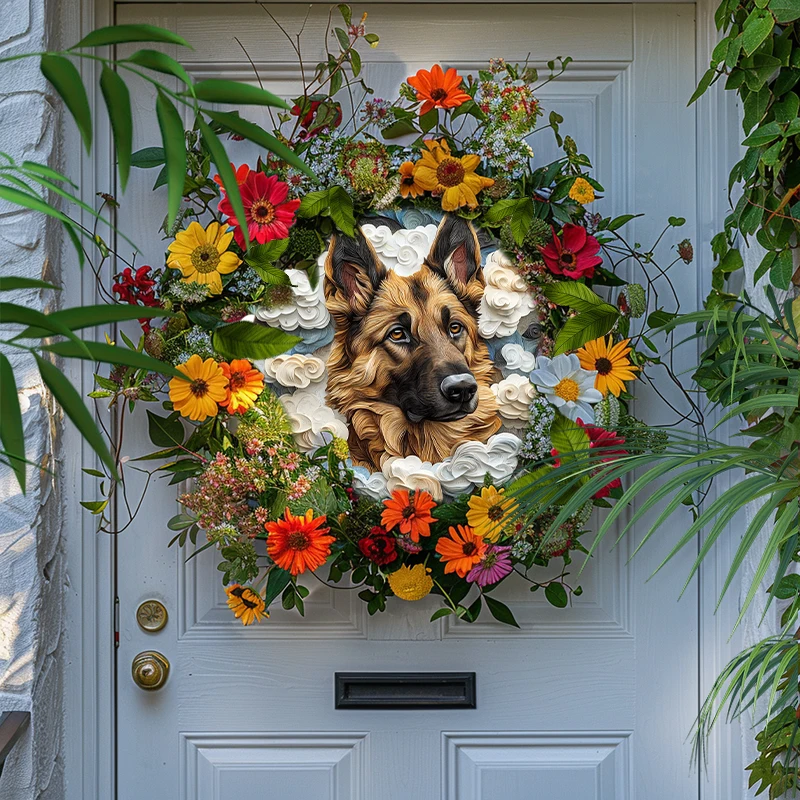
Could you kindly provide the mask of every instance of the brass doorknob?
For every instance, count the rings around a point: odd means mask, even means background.
[[[156,651],[143,651],[134,657],[132,664],[132,674],[133,680],[141,689],[151,691],[160,689],[166,682],[169,674],[170,664],[167,658],[162,654]]]

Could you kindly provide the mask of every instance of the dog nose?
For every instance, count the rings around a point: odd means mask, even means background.
[[[477,391],[478,385],[472,374],[467,373],[446,376],[441,383],[440,388],[442,393],[447,400],[454,403],[464,403],[468,402],[473,398]]]

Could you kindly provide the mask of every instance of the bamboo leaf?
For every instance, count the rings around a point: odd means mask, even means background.
[[[56,366],[35,354],[34,355],[41,375],[44,382],[69,419],[73,422],[81,435],[109,470],[113,478],[117,479],[117,472],[115,464],[104,438],[95,421],[78,393],[64,374]]]
[[[186,40],[171,31],[155,26],[143,24],[126,24],[105,27],[94,30],[69,49],[102,47],[117,44],[143,42],[174,44],[187,47],[191,47]]]
[[[124,191],[127,184],[130,170],[132,150],[132,132],[133,124],[131,108],[130,94],[124,80],[113,70],[104,65],[100,80],[100,86],[108,113],[114,139],[121,187]]]
[[[228,198],[231,203],[235,218],[241,222],[240,227],[244,240],[244,249],[247,250],[250,246],[249,232],[248,227],[245,223],[245,213],[239,186],[224,147],[216,135],[202,118],[198,116],[198,123],[203,140],[206,145],[217,168]]]
[[[84,343],[76,337],[70,328],[57,319],[52,319],[53,315],[45,314],[37,310],[16,304],[0,302],[0,322],[19,324],[43,328],[50,333],[65,336],[77,345],[79,349],[88,354]]]
[[[16,276],[0,276],[0,291],[4,291],[26,289],[49,289],[60,290],[60,287],[42,280],[32,279]]]
[[[137,51],[130,56],[124,59],[122,63],[132,63],[147,69],[176,77],[181,81],[188,86],[192,86],[192,80],[181,64],[173,58],[162,52],[150,49],[143,49]]]
[[[119,364],[187,380],[186,374],[177,369],[167,362],[156,359],[144,353],[124,347],[99,342],[87,341],[82,342],[88,354],[84,354],[74,343],[69,341],[45,345],[42,349],[64,357],[73,358],[81,358],[111,364]]]
[[[128,305],[97,304],[95,305],[69,308],[58,310],[47,315],[48,320],[64,326],[69,330],[74,331],[96,326],[109,324],[137,319],[150,319],[163,316],[172,316],[172,313],[161,308],[151,307],[143,307]],[[39,338],[49,335],[48,329],[35,325],[31,325],[14,338]]]
[[[290,106],[283,100],[272,93],[257,87],[240,82],[221,79],[208,79],[196,83],[194,87],[194,94],[200,101],[239,105],[261,105],[289,110]]]
[[[157,115],[165,153],[168,178],[168,217],[170,226],[179,214],[186,172],[187,160],[183,122],[177,110],[173,104],[163,92],[159,89],[156,104]]]
[[[70,60],[62,56],[51,54],[46,54],[41,57],[40,66],[41,72],[54,88],[62,99],[75,121],[87,152],[91,152],[92,136],[92,117],[87,94],[78,70]]]
[[[7,357],[0,352],[0,438],[11,468],[15,473],[21,490],[24,494],[26,490],[26,472],[24,432],[16,382],[11,364]]]

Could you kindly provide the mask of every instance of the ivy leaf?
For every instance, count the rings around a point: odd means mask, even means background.
[[[777,122],[773,121],[761,126],[748,136],[742,143],[745,147],[758,147],[769,144],[782,134],[782,130]]]
[[[248,322],[237,322],[219,327],[213,334],[212,343],[214,350],[225,358],[245,358],[252,361],[276,356],[288,350],[301,341],[298,337],[285,333],[279,329]]]
[[[165,448],[173,448],[177,445],[182,445],[184,441],[185,432],[178,412],[174,412],[167,417],[162,417],[147,409],[146,411],[148,419],[148,431],[151,442],[158,447]]]
[[[769,271],[770,282],[778,289],[785,290],[789,288],[793,270],[793,265],[792,250],[788,248],[778,253]]]
[[[791,22],[800,18],[800,4],[795,0],[770,0],[769,7],[774,14],[778,23],[786,23]]]
[[[744,22],[742,36],[742,47],[746,56],[751,56],[773,31],[775,23],[775,19],[769,11],[761,9],[754,9]]]

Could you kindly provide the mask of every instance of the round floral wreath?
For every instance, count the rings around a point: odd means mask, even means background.
[[[177,366],[189,379],[169,381],[166,417],[149,412],[151,437],[174,483],[192,479],[191,489],[179,498],[185,510],[169,522],[181,546],[201,532],[221,553],[220,568],[231,611],[246,625],[265,617],[275,601],[301,612],[309,589],[297,580],[307,572],[331,586],[357,587],[371,614],[385,609],[390,596],[412,602],[433,593],[444,602],[433,618],[453,614],[472,623],[485,606],[501,622],[516,624],[510,609],[491,593],[514,572],[560,608],[581,588],[567,584],[568,568],[593,507],[620,493],[612,483],[588,501],[580,512],[552,531],[559,507],[532,508],[516,494],[574,452],[602,446],[611,460],[626,451],[618,426],[637,432],[637,446],[658,446],[658,434],[628,415],[629,388],[652,357],[638,351],[628,337],[631,319],[645,314],[645,289],[616,275],[613,254],[625,217],[607,219],[588,210],[602,188],[589,174],[590,162],[558,128],[562,120],[554,111],[543,125],[536,70],[495,60],[475,78],[436,65],[409,78],[392,102],[370,97],[354,112],[347,134],[334,80],[328,94],[303,92],[274,133],[306,162],[315,178],[273,156],[234,168],[246,218],[240,221],[219,176],[211,177],[210,156],[191,130],[185,208],[169,235],[165,269],[125,269],[113,287],[120,300],[173,312],[160,328],[143,319],[143,349]],[[335,332],[325,295],[325,267],[330,236],[365,237],[386,269],[406,278],[421,269],[447,214],[470,221],[481,238],[483,292],[476,312],[478,331],[496,367],[491,390],[503,427],[484,441],[465,440],[435,464],[414,455],[386,457],[378,471],[354,464],[348,445],[348,421],[326,401],[327,359]],[[157,399],[157,377],[120,366],[92,394],[150,401]],[[564,154],[551,164],[538,164],[527,138],[549,128]],[[348,53],[369,36],[362,23],[348,28]],[[543,580],[533,568],[545,566],[561,558],[556,575]]]

